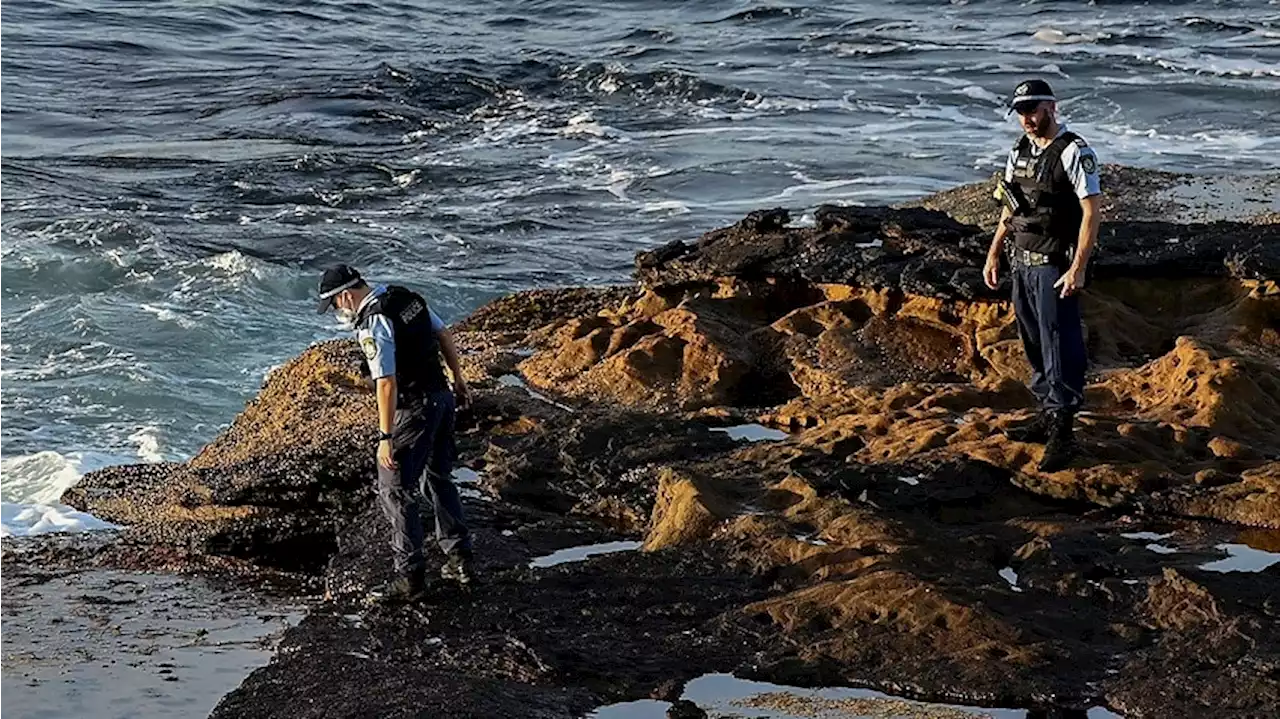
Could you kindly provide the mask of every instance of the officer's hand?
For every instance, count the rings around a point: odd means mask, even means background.
[[[1067,270],[1055,283],[1054,286],[1061,288],[1060,297],[1064,298],[1074,294],[1082,288],[1084,276],[1083,269],[1073,264]]]
[[[456,404],[459,409],[466,409],[470,407],[472,402],[472,396],[469,388],[465,381],[460,380],[455,387]]]
[[[999,257],[988,256],[983,269],[984,282],[990,289],[995,290],[998,285],[998,273]]]
[[[377,456],[379,465],[384,468],[390,470],[394,470],[398,467],[393,456],[392,444],[390,440],[381,440],[378,445]]]

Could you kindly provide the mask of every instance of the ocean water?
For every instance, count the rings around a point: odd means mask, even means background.
[[[635,251],[730,223],[752,208],[783,205],[801,214],[821,203],[891,203],[982,178],[996,169],[1018,132],[1000,106],[1014,84],[1026,76],[1045,76],[1058,90],[1062,114],[1108,161],[1174,170],[1250,173],[1280,169],[1280,7],[1275,0],[1204,2],[724,2],[340,2],[28,0],[4,5],[3,54],[0,431],[5,533],[97,528],[93,520],[56,505],[60,491],[96,465],[185,459],[230,422],[273,367],[339,329],[307,302],[321,268],[341,259],[370,276],[414,285],[450,322],[502,293],[530,287],[625,282]]]

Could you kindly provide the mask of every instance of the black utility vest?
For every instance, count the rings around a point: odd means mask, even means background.
[[[1032,142],[1025,134],[1015,147],[1014,180],[1032,209],[1024,222],[1014,224],[1014,246],[1027,250],[1049,254],[1063,253],[1076,244],[1083,216],[1082,210],[1072,180],[1067,174],[1061,159],[1062,152],[1073,142],[1084,143],[1075,133],[1068,131],[1057,137],[1037,158],[1032,153]]]
[[[360,312],[357,318],[357,327],[366,328],[370,319],[377,315],[383,315],[391,322],[393,332],[398,403],[404,404],[421,400],[426,394],[447,388],[448,384],[441,364],[438,339],[432,327],[427,302],[419,295],[401,286],[388,286],[385,291],[371,300]]]

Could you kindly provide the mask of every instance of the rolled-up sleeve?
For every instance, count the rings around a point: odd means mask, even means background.
[[[372,379],[394,376],[396,371],[395,360],[395,342],[393,328],[389,320],[381,315],[375,315],[368,322],[366,326],[357,332],[357,339],[368,363]]]
[[[445,324],[443,321],[432,309],[428,308],[431,327],[433,332],[438,333],[445,328]]]

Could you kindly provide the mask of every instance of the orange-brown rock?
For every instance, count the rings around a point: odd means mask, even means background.
[[[225,432],[185,464],[111,467],[91,473],[65,494],[62,501],[129,528],[126,536],[131,542],[171,545],[198,552],[237,557],[272,566],[313,569],[323,565],[335,545],[335,520],[355,510],[352,503],[366,497],[374,469],[372,453],[351,451],[353,447],[370,447],[377,432],[370,385],[361,374],[361,355],[352,342],[333,341],[318,344],[271,373],[262,390]]]
[[[1037,647],[1017,630],[981,609],[951,600],[935,586],[905,573],[887,570],[867,572],[855,579],[826,582],[748,606],[743,610],[750,614],[763,613],[787,631],[794,633],[813,628],[857,633],[865,637],[883,627],[895,643],[914,643],[919,647],[912,653],[922,657],[930,655],[933,661],[951,663],[960,670],[997,656],[1001,661],[1030,666],[1037,662]],[[840,643],[840,651],[866,652],[874,647],[849,641]]]
[[[544,342],[549,348],[520,363],[520,370],[536,386],[556,389],[559,393],[597,399],[612,399],[638,406],[678,406],[688,409],[736,403],[747,393],[744,384],[753,372],[754,354],[744,335],[746,324],[726,313],[723,300],[692,298],[647,318],[644,313],[653,306],[641,303],[634,317],[625,315],[614,320],[598,316],[573,320],[556,328]]]
[[[1166,568],[1161,579],[1149,585],[1147,600],[1139,607],[1153,625],[1160,628],[1182,630],[1190,628],[1219,624],[1223,621],[1223,617],[1211,593],[1201,586],[1189,580],[1174,569]]]
[[[681,544],[695,542],[710,537],[719,522],[734,515],[731,500],[718,495],[708,482],[691,477],[682,477],[669,470],[663,470],[660,475],[651,524],[644,545],[645,551],[653,551]]]
[[[319,344],[272,372],[259,393],[224,432],[192,458],[190,465],[193,469],[226,468],[240,464],[299,453],[323,452],[326,446],[343,443],[348,438],[341,435],[354,431],[368,433],[375,417],[374,409],[368,401],[370,386],[366,375],[362,377],[360,358],[348,342],[332,341]]]
[[[1113,402],[1138,417],[1170,422],[1189,427],[1204,427],[1222,436],[1257,441],[1261,451],[1280,452],[1280,368],[1271,362],[1217,352],[1193,337],[1179,337],[1171,352],[1134,370],[1116,372],[1106,378],[1103,388],[1113,396]]]
[[[1206,485],[1166,493],[1153,501],[1152,505],[1165,511],[1192,517],[1201,517],[1242,525],[1280,529],[1280,462],[1270,461],[1260,466],[1244,470],[1237,477],[1227,474]]]

